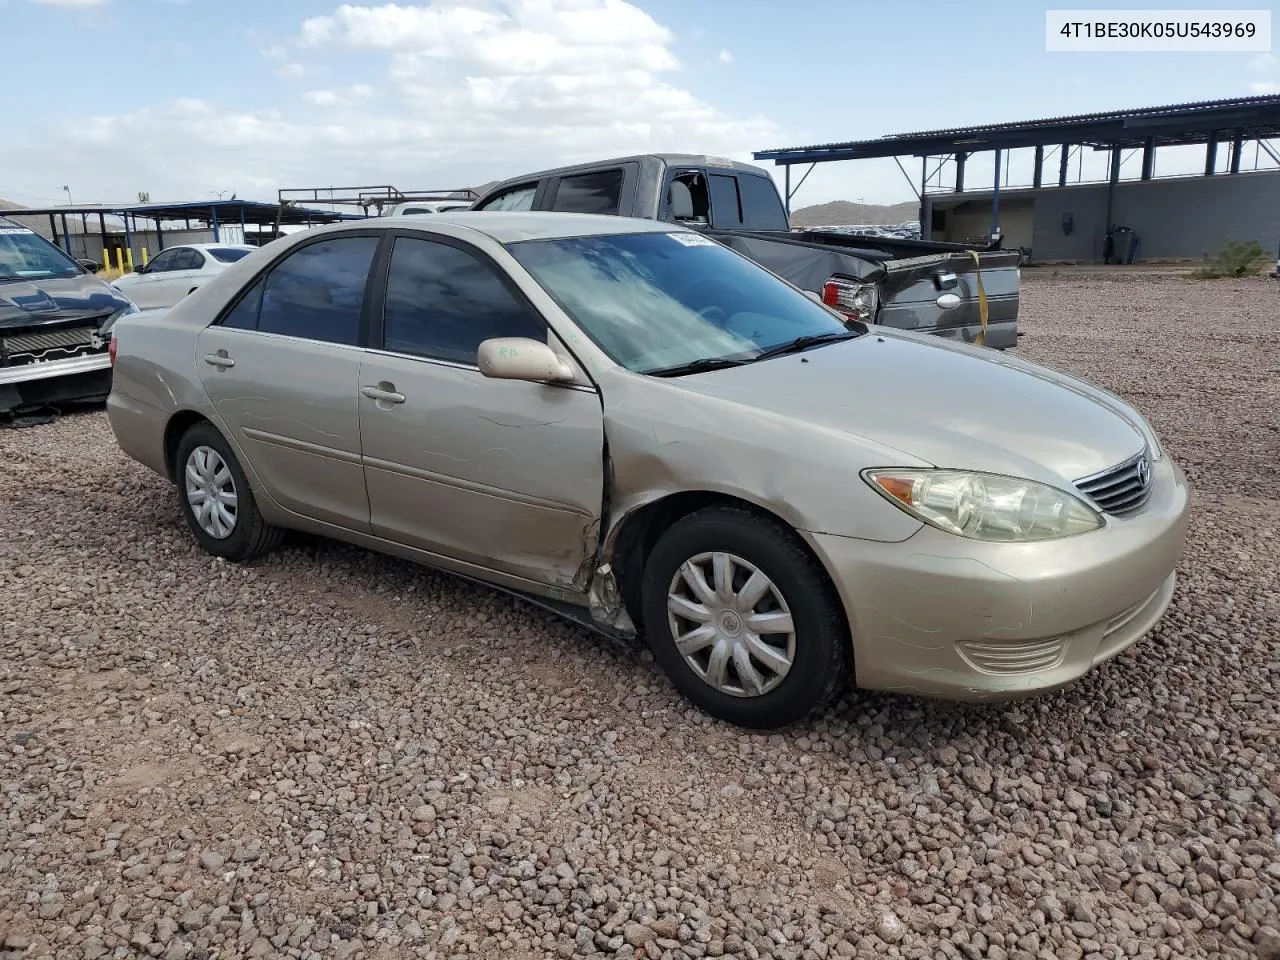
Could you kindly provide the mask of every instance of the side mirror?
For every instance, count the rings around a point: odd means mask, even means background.
[[[486,377],[511,380],[561,382],[574,380],[574,371],[545,343],[529,338],[511,337],[487,339],[479,345],[477,362],[480,370]]]
[[[90,272],[95,273],[99,272],[102,268],[98,262],[91,259],[77,259],[76,262]]]

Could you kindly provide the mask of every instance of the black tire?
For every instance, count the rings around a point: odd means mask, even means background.
[[[824,707],[848,680],[851,657],[851,640],[843,610],[829,578],[792,530],[768,515],[733,506],[717,506],[700,510],[676,522],[661,535],[646,560],[641,587],[642,618],[647,644],[681,693],[704,711],[727,722],[753,729],[777,729],[791,724]],[[758,569],[773,582],[790,610],[795,641],[791,667],[776,687],[756,696],[738,696],[718,690],[696,673],[678,649],[668,617],[667,600],[671,584],[683,563],[703,553],[724,552],[735,555]]]
[[[234,562],[246,562],[275,548],[281,541],[284,531],[265,522],[258,508],[248,481],[234,453],[219,431],[205,420],[190,427],[180,440],[174,462],[174,477],[180,509],[189,527],[204,551]],[[237,501],[235,523],[229,536],[219,539],[203,529],[187,496],[185,470],[192,451],[201,446],[212,448],[224,461],[232,476]]]

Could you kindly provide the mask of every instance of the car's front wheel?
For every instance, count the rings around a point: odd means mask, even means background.
[[[236,562],[247,561],[275,547],[281,539],[283,531],[266,523],[259,510],[244,473],[229,445],[217,429],[209,422],[200,422],[188,429],[179,444],[175,461],[176,483],[181,511],[201,546],[209,553]]]
[[[771,518],[739,507],[720,506],[703,509],[675,523],[659,537],[645,564],[641,599],[645,636],[655,656],[681,692],[701,708],[719,718],[749,728],[772,729],[788,725],[823,706],[846,679],[850,640],[839,601],[824,571],[791,530]]]

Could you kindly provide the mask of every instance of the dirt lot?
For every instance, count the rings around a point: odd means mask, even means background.
[[[1007,707],[966,707],[880,695],[852,695],[816,722],[782,735],[758,736],[709,721],[687,706],[644,654],[617,648],[522,604],[440,575],[329,543],[297,542],[249,569],[210,561],[183,528],[169,487],[117,453],[102,412],[69,416],[50,426],[0,433],[0,957],[493,957],[648,956],[997,958],[1280,957],[1280,582],[1280,361],[1275,344],[1280,288],[1275,281],[1196,283],[1174,278],[1065,278],[1027,276],[1023,354],[1091,377],[1147,411],[1196,487],[1194,526],[1174,607],[1153,636],[1064,693]]]

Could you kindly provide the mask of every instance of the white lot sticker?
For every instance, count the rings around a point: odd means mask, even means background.
[[[31,234],[35,232],[24,227],[0,226],[0,234]]]
[[[717,246],[716,241],[695,232],[682,232],[667,234],[673,239],[686,246]]]

